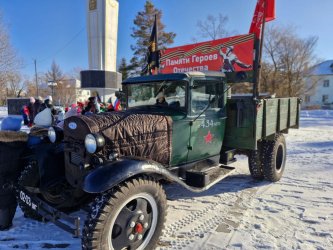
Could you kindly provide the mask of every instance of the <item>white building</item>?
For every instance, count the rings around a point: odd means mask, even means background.
[[[326,107],[333,106],[333,60],[329,60],[321,63],[313,67],[312,72],[311,70],[311,75],[307,77],[306,82],[307,80],[307,86],[312,86],[310,85],[316,84],[312,91],[305,96],[304,95],[302,106],[304,108],[317,108]]]

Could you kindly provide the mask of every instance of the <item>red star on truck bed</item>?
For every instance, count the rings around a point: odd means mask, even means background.
[[[209,131],[207,135],[205,136],[204,137],[206,145],[207,144],[212,142],[213,136],[210,131]]]

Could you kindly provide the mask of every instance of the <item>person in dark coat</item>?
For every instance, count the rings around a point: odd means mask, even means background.
[[[56,115],[56,111],[53,105],[52,100],[52,96],[47,96],[45,99],[43,104],[41,104],[40,111],[42,111],[46,108],[50,108],[51,110],[52,115]]]
[[[30,97],[30,101],[27,107],[27,108],[29,112],[29,122],[28,126],[31,127],[33,123],[34,118],[33,113],[33,107],[35,102],[35,98],[34,97]]]
[[[37,97],[32,107],[32,118],[31,120],[33,121],[35,117],[40,111],[40,110],[42,103],[42,99],[41,97]]]
[[[22,172],[20,161],[24,151],[26,150],[27,144],[28,136],[25,132],[17,131],[17,128],[14,127],[4,126],[6,124],[1,124],[0,139],[0,231],[7,230],[11,228],[17,205],[15,188],[14,188],[17,183],[17,180],[20,175],[21,170]],[[7,117],[4,121],[7,119],[9,124],[13,123],[13,119],[19,121],[18,125],[21,126],[21,120],[16,118],[11,117]]]
[[[100,107],[97,101],[97,98],[95,97],[90,97],[89,96],[87,105],[82,112],[82,114],[95,114],[100,112]]]
[[[161,106],[168,106],[168,104],[165,97],[164,93],[162,91],[158,93],[156,97],[156,105]]]

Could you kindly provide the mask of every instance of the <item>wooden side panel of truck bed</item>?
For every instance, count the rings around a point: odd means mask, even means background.
[[[299,121],[300,103],[298,98],[280,98],[260,99],[255,102],[252,98],[244,97],[237,98],[232,98],[227,100],[227,122],[225,135],[223,145],[225,147],[240,149],[257,149],[257,142],[263,139],[269,139],[277,133],[287,133],[289,128],[299,128]]]

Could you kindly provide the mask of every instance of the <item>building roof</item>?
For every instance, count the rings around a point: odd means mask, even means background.
[[[311,75],[333,75],[333,60],[328,60],[318,64],[312,68]]]

